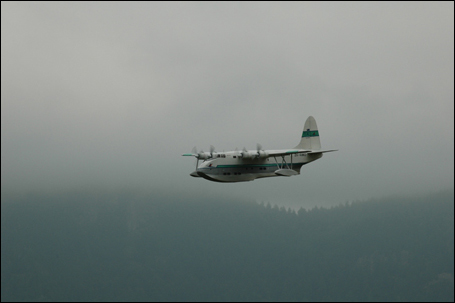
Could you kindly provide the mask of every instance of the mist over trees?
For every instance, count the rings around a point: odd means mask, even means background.
[[[163,195],[143,196],[131,194],[74,194],[32,195],[19,199],[1,198],[1,301],[450,301],[454,301],[454,193],[440,193],[418,198],[393,198],[341,204],[337,207],[295,211],[281,207],[246,202],[192,197],[180,198]]]

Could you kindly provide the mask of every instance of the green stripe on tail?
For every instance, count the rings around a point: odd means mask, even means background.
[[[319,137],[319,133],[318,130],[314,130],[312,131],[303,131],[302,136],[303,137]]]

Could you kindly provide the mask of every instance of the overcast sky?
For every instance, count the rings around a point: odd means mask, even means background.
[[[129,188],[185,195],[203,193],[304,206],[400,194],[417,194],[454,188],[454,2],[320,3],[239,3],[183,3],[127,2],[64,3],[1,2],[1,191],[14,192]],[[258,142],[266,149],[293,148],[299,142],[304,122],[309,115],[314,116],[318,124],[323,149],[340,149],[302,168],[300,177],[271,178],[242,183],[222,184],[188,176],[194,169],[194,159],[180,156],[196,146],[207,151],[212,143],[219,152],[242,148],[254,149]]]

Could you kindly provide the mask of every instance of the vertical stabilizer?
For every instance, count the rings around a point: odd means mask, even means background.
[[[309,116],[306,121],[304,127],[300,143],[294,148],[299,149],[311,150],[314,151],[321,150],[321,145],[320,140],[319,133],[315,119],[311,116]]]

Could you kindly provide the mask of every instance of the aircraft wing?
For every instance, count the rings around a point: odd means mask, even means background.
[[[266,150],[266,154],[267,153],[269,157],[272,156],[285,156],[293,154],[302,153],[306,153],[311,152],[311,150],[297,149],[290,149],[288,150]]]
[[[269,157],[280,156],[285,156],[293,154],[302,153],[313,154],[330,152],[339,151],[337,150],[325,150],[317,151],[301,149],[291,149],[287,150],[267,150],[266,153],[267,153]]]

